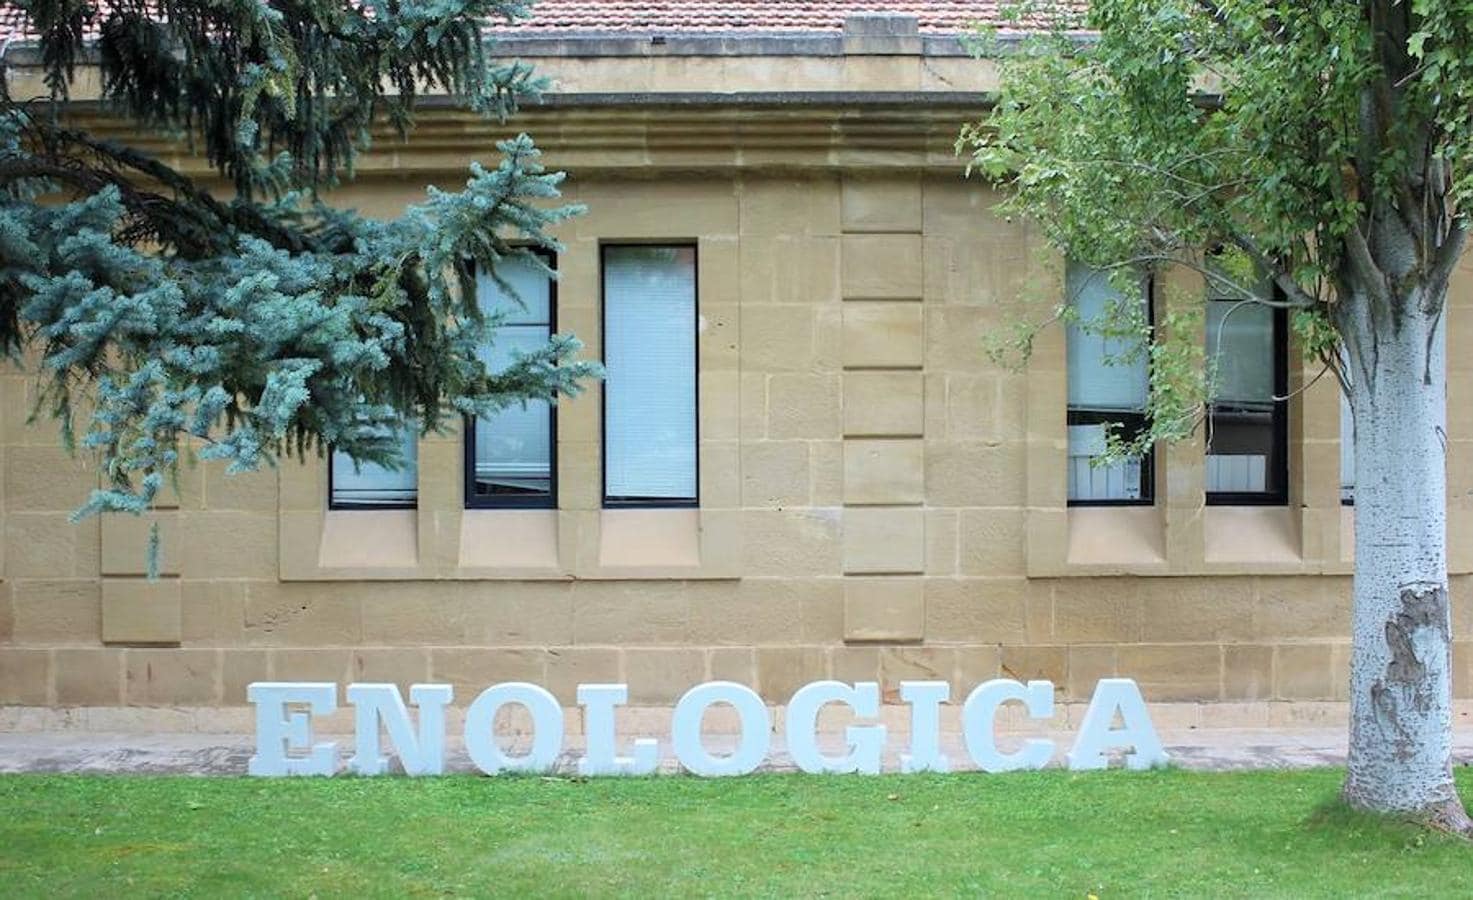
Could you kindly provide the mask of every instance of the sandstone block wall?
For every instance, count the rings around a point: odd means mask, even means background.
[[[324,461],[232,478],[206,464],[181,472],[181,493],[155,512],[165,544],[161,578],[143,577],[146,519],[66,520],[97,479],[89,461],[61,451],[53,424],[25,422],[35,383],[24,369],[0,376],[0,706],[242,706],[251,680],[448,681],[463,705],[482,686],[509,678],[543,683],[569,705],[579,681],[628,681],[634,705],[669,705],[690,684],[715,677],[751,684],[775,704],[812,679],[878,680],[891,701],[901,679],[945,679],[957,696],[996,675],[1054,680],[1067,701],[1086,698],[1096,679],[1117,673],[1138,679],[1150,700],[1255,703],[1343,701],[1348,652],[1351,510],[1338,504],[1338,397],[1322,381],[1291,401],[1291,498],[1286,508],[1203,508],[1201,443],[1159,452],[1156,507],[1076,510],[1065,505],[1065,380],[1062,334],[1046,334],[1025,372],[996,366],[985,353],[986,338],[1057,293],[1062,264],[1027,227],[996,215],[997,194],[963,178],[926,129],[841,157],[826,142],[782,169],[725,149],[652,170],[648,138],[625,164],[574,168],[567,195],[591,210],[562,230],[558,323],[600,354],[598,246],[611,241],[695,241],[699,262],[700,510],[601,510],[599,390],[559,406],[557,511],[464,510],[459,432],[422,440],[418,510],[327,512]],[[1450,446],[1457,696],[1473,699],[1473,417],[1473,355],[1452,352]],[[385,215],[420,197],[441,149],[346,189],[343,201]],[[563,112],[542,112],[552,164],[587,153]],[[1453,344],[1473,346],[1473,277],[1461,272],[1449,321]],[[1194,286],[1184,282],[1156,302],[1188,302]]]

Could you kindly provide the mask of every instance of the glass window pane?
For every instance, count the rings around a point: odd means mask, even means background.
[[[1123,298],[1110,281],[1110,274],[1070,260],[1066,276],[1067,297],[1078,316],[1066,329],[1068,396],[1067,498],[1070,503],[1149,503],[1151,493],[1149,459],[1131,458],[1104,466],[1097,462],[1105,450],[1107,430],[1113,427],[1129,438],[1139,434],[1145,422],[1141,414],[1148,400],[1149,360],[1138,340],[1104,336],[1096,332],[1118,308]],[[1148,292],[1141,290],[1140,303],[1148,302]]]
[[[332,484],[331,504],[336,507],[414,506],[417,499],[417,455],[418,427],[411,424],[400,428],[404,463],[402,470],[394,471],[373,463],[355,464],[351,457],[341,451],[333,450],[330,461]]]
[[[1206,489],[1209,493],[1278,494],[1284,487],[1279,482],[1281,444],[1274,397],[1276,373],[1275,311],[1270,307],[1231,300],[1212,300],[1207,303],[1206,340],[1207,359],[1214,370],[1207,436]]]
[[[515,498],[542,498],[549,501],[552,495],[553,461],[551,404],[545,400],[529,400],[525,404],[517,403],[492,416],[476,418],[473,431],[473,469],[470,480],[471,499],[493,502]],[[547,344],[551,331],[551,280],[531,263],[519,261],[505,263],[498,272],[518,292],[515,298],[483,272],[478,275],[479,302],[487,315],[505,313],[504,323],[495,330],[492,342],[479,348],[478,355],[494,373],[506,369],[518,355],[531,352]]]
[[[621,247],[604,248],[605,496],[611,499],[689,500],[697,497],[696,344],[695,248],[688,247]]]
[[[504,289],[497,281],[484,271],[477,271],[478,301],[485,315],[504,314],[506,324],[549,324],[551,283],[547,275],[530,262],[522,259],[506,259],[498,265],[497,273],[516,291],[515,296]]]
[[[1354,424],[1352,410],[1348,399],[1342,390],[1340,394],[1340,490],[1342,502],[1353,502],[1355,482],[1354,449]]]
[[[1070,301],[1078,313],[1078,320],[1069,323],[1066,336],[1068,376],[1068,401],[1070,408],[1096,410],[1143,410],[1146,404],[1148,388],[1148,361],[1144,353],[1137,353],[1128,363],[1120,360],[1137,347],[1132,341],[1090,333],[1086,326],[1102,320],[1119,301],[1120,293],[1111,285],[1108,273],[1070,261],[1067,272],[1067,290]]]
[[[1106,416],[1071,413],[1068,427],[1067,498],[1070,502],[1102,502],[1140,501],[1149,499],[1147,461],[1138,456],[1105,465],[1096,463],[1096,458],[1104,454],[1106,446]],[[1116,426],[1128,437],[1136,435],[1144,423],[1140,417],[1134,416]]]
[[[1274,393],[1274,309],[1261,304],[1236,301],[1214,300],[1207,304],[1207,356],[1215,365],[1214,402],[1271,406]]]

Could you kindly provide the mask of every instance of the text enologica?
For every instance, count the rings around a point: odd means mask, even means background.
[[[769,709],[755,690],[737,683],[714,680],[689,689],[673,708],[670,733],[675,758],[686,771],[705,777],[749,775],[768,758],[772,731]],[[507,682],[488,687],[471,703],[464,716],[464,747],[475,766],[487,773],[551,771],[563,750],[564,722],[562,706],[549,691],[533,683]],[[347,768],[360,775],[379,775],[390,770],[380,736],[386,734],[408,775],[434,775],[444,772],[446,707],[453,701],[452,685],[412,684],[409,697],[418,714],[415,724],[396,685],[354,682],[345,693],[354,711],[355,749]],[[248,698],[256,709],[256,751],[247,764],[250,775],[332,775],[337,769],[337,744],[312,741],[311,717],[336,710],[337,684],[329,682],[259,682],[248,685]],[[848,704],[857,719],[874,719],[881,713],[878,682],[847,683],[827,680],[807,684],[794,693],[784,712],[787,750],[797,768],[810,773],[879,773],[886,737],[884,724],[853,724],[845,727],[845,751],[837,756],[820,752],[816,733],[819,710],[829,704]],[[1069,770],[1105,769],[1108,751],[1123,749],[1125,766],[1141,770],[1168,761],[1137,685],[1129,678],[1100,679],[1065,760]],[[1054,754],[1054,741],[1030,737],[1014,752],[1002,752],[995,741],[995,718],[1003,703],[1021,702],[1030,718],[1048,720],[1054,715],[1054,686],[1051,682],[996,679],[979,684],[964,701],[961,718],[966,752],[982,772],[1044,768]],[[615,709],[628,701],[625,684],[581,684],[575,692],[584,717],[585,755],[577,762],[577,773],[588,776],[652,774],[660,757],[658,738],[636,738],[625,749],[616,746]],[[911,711],[909,742],[899,759],[901,772],[948,772],[952,766],[940,747],[940,708],[950,699],[948,682],[904,681],[898,692]],[[707,709],[720,703],[734,708],[739,724],[735,750],[725,754],[710,753],[702,739],[702,720]],[[492,727],[499,710],[508,705],[524,706],[532,721],[532,740],[525,753],[511,754],[497,742]]]

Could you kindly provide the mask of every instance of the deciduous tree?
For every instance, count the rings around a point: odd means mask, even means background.
[[[1473,833],[1452,779],[1450,629],[1446,536],[1446,344],[1449,284],[1465,246],[1473,178],[1473,4],[1465,0],[1095,0],[1085,15],[1002,53],[1000,97],[992,113],[961,136],[976,169],[1009,185],[1008,210],[1038,222],[1053,245],[1087,264],[1108,268],[1187,266],[1202,273],[1216,295],[1289,308],[1299,345],[1342,384],[1353,408],[1356,524],[1349,768],[1343,794],[1354,807],[1413,815],[1450,830]],[[1181,377],[1194,348],[1168,340],[1151,347],[1152,398],[1145,432],[1134,442],[1116,438],[1113,452],[1130,452],[1156,440],[1180,438],[1201,424],[1212,359],[1195,382]]]

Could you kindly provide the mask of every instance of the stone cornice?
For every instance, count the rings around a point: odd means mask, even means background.
[[[358,159],[358,176],[463,174],[471,160],[495,163],[494,142],[526,131],[544,152],[547,166],[574,174],[617,174],[642,178],[668,172],[703,172],[757,169],[769,172],[808,170],[958,170],[962,164],[953,147],[960,125],[985,113],[987,96],[973,93],[928,96],[923,103],[903,93],[890,95],[872,94],[853,104],[838,98],[808,98],[808,102],[751,97],[689,98],[663,104],[606,97],[596,103],[558,97],[525,109],[505,125],[447,105],[424,109],[407,142],[386,128],[376,135],[373,150]],[[125,140],[191,174],[208,175],[203,160],[184,151],[184,145],[163,135],[140,137],[117,122],[94,118],[86,124],[101,136]]]

